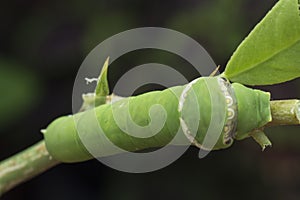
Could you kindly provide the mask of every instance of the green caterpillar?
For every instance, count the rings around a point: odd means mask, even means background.
[[[127,151],[136,151],[154,147],[162,147],[169,143],[181,129],[185,136],[171,143],[177,145],[185,145],[191,143],[203,149],[222,149],[227,148],[232,145],[234,139],[240,140],[249,137],[250,132],[259,128],[271,121],[270,100],[270,94],[262,91],[248,88],[238,83],[231,84],[226,80],[220,77],[201,77],[186,85],[173,87],[160,91],[149,92],[138,96],[125,98],[110,104],[104,104],[87,111],[76,114],[72,116],[64,116],[57,119],[48,126],[44,133],[46,146],[50,154],[56,159],[63,162],[78,162],[92,159],[93,157],[82,143],[79,134],[83,134],[86,139],[95,143],[95,147],[104,157],[118,153],[118,152],[109,148],[106,142],[95,140],[97,138],[106,136],[113,144]],[[155,117],[157,110],[153,109],[149,117],[149,109],[155,105],[160,105],[164,109],[165,115],[165,120],[161,127],[154,127],[156,134],[146,138],[133,136],[126,133],[130,131],[130,127],[126,127],[129,119],[141,127],[147,127],[151,122]],[[220,125],[222,129],[220,132],[216,131],[207,135],[210,123]],[[215,143],[212,147],[205,145],[205,138],[216,137],[217,139]],[[221,119],[216,119],[212,118],[212,114],[213,108],[216,113],[220,113]],[[95,127],[93,117],[96,117],[99,127],[101,127],[101,131]],[[127,115],[125,111],[122,107],[128,107],[130,115]],[[213,101],[218,103],[213,105]],[[152,130],[153,127],[148,127]],[[118,119],[116,122],[116,115]]]
[[[221,149],[230,147],[234,140],[239,140],[252,136],[263,148],[271,143],[262,131],[263,127],[272,120],[270,105],[270,93],[248,88],[240,84],[255,85],[267,85],[284,82],[299,77],[299,58],[298,54],[299,44],[299,0],[280,0],[240,45],[229,61],[222,76],[227,78],[232,82],[237,82],[232,84],[220,77],[205,77],[197,79],[186,85],[174,87],[161,91],[150,92],[139,96],[126,98],[111,104],[103,104],[108,93],[108,89],[106,77],[108,63],[108,59],[101,73],[104,79],[99,79],[95,94],[95,108],[86,101],[83,107],[89,110],[70,116],[66,116],[56,119],[44,132],[46,146],[51,155],[56,159],[63,162],[77,162],[87,160],[96,157],[113,155],[122,152],[115,148],[110,148],[111,143],[127,151],[136,151],[154,147],[162,147],[170,143],[176,145],[189,145],[190,143],[203,149]],[[89,149],[83,145],[87,140],[99,154],[92,156]],[[177,138],[179,132],[184,137]],[[158,104],[162,109],[155,109]]]

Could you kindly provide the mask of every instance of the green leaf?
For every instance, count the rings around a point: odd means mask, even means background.
[[[223,75],[231,81],[249,85],[267,85],[284,82],[296,78],[300,77],[300,16],[298,0],[280,0],[256,27],[252,31],[240,45],[232,56],[227,65]]]

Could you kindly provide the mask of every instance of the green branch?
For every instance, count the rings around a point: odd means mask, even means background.
[[[53,159],[47,150],[44,141],[41,141],[36,144],[13,156],[1,162],[0,163],[0,196],[6,192],[13,188],[19,184],[28,180],[44,172],[55,165],[59,164],[59,162]],[[278,101],[271,101],[272,122],[268,123],[266,127],[272,126],[285,125],[300,125],[300,100],[280,100]]]
[[[266,125],[270,126],[287,125],[296,125],[300,124],[300,100],[296,100],[295,99],[291,100],[281,100],[271,101],[270,104],[272,117],[272,121],[268,124]]]
[[[4,193],[15,187],[15,186],[40,174],[52,167],[58,164],[59,162],[53,159],[49,154],[45,146],[45,142],[42,140],[34,145],[11,157],[5,160],[0,163],[0,197]]]

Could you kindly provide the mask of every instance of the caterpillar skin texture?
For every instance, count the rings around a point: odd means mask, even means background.
[[[78,162],[88,160],[93,158],[81,141],[82,135],[86,140],[91,141],[94,148],[99,152],[99,156],[107,156],[119,153],[118,151],[109,147],[110,144],[101,138],[107,137],[112,143],[121,148],[128,151],[136,151],[154,147],[161,147],[167,145],[174,138],[177,133],[183,135],[171,143],[175,145],[188,145],[190,142],[197,146],[205,148],[202,144],[207,132],[210,123],[217,124],[221,124],[223,128],[222,133],[215,133],[220,135],[212,149],[221,149],[230,147],[234,139],[243,139],[247,137],[252,130],[263,126],[271,120],[270,103],[270,94],[262,91],[248,88],[240,84],[236,83],[231,84],[219,77],[201,77],[186,85],[173,87],[160,91],[156,91],[147,93],[137,96],[125,98],[111,104],[105,104],[90,110],[73,115],[60,117],[52,122],[47,128],[44,134],[47,149],[52,156],[57,160],[63,162]],[[157,134],[146,138],[137,137],[124,133],[130,130],[129,124],[131,120],[139,126],[144,127],[148,125],[151,121],[149,114],[149,110],[152,106],[157,104],[162,106],[165,112],[165,122],[162,127],[157,129]],[[227,115],[220,121],[215,121],[211,119],[212,103],[211,95],[218,101],[214,108]],[[199,124],[194,137],[189,137],[189,132],[181,129],[192,127],[195,123]],[[127,115],[124,109],[128,106],[130,115]],[[154,120],[156,114],[154,108],[151,114]],[[179,126],[183,121],[187,127]],[[189,103],[196,100],[197,106],[193,103]],[[189,114],[182,115],[183,111]],[[115,119],[118,115],[118,124]],[[102,131],[98,130],[100,125]]]

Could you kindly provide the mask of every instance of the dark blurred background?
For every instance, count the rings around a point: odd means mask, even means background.
[[[275,0],[189,0],[145,1],[131,0],[123,1],[119,0],[101,1],[92,0],[82,1],[78,0],[68,1],[46,0],[42,1],[32,0],[1,1],[0,12],[0,85],[1,90],[0,107],[0,160],[16,153],[42,139],[40,129],[44,128],[55,118],[72,112],[72,88],[77,71],[86,55],[100,42],[113,35],[131,28],[147,26],[156,26],[174,29],[190,36],[203,45],[223,71],[227,61],[237,46],[255,25],[274,4]],[[236,142],[230,149],[212,152],[202,160],[198,159],[198,149],[191,147],[183,156],[170,166],[155,172],[143,174],[128,174],[111,169],[94,160],[76,164],[62,164],[19,186],[3,196],[3,200],[44,199],[73,199],[193,199],[300,199],[300,127],[269,128],[267,132],[274,145],[261,153],[261,149],[252,139]],[[109,79],[112,87],[125,70],[115,70],[121,65],[127,70],[136,65],[151,62],[163,63],[176,68],[183,66],[192,71],[185,71],[184,75],[190,80],[200,75],[194,73],[194,69],[181,59],[172,54],[156,50],[142,50],[126,54],[113,63],[109,72]],[[284,84],[261,88],[267,91],[271,91],[273,99],[300,97],[300,80],[295,80]],[[153,86],[140,89],[138,93],[146,92],[157,88]]]

